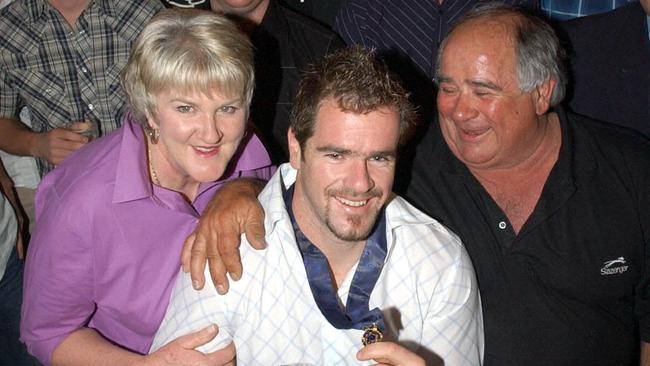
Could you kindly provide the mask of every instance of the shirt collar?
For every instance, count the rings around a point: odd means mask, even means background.
[[[152,184],[149,178],[143,131],[141,126],[132,119],[132,115],[129,113],[123,118],[123,126],[120,130],[122,134],[121,144],[118,159],[113,197],[113,203],[126,202],[144,198],[151,197],[153,193]]]
[[[47,0],[16,0],[19,1],[24,1],[27,8],[28,13],[32,22],[36,22],[42,19],[42,18],[46,13],[46,9],[53,8],[47,2]],[[114,1],[110,0],[90,0],[87,9],[93,6],[98,6],[100,10],[100,13],[107,16],[114,17],[116,12],[115,7]]]
[[[281,226],[277,224],[286,219],[287,227],[291,228],[291,222],[284,201],[284,194],[288,188],[292,186],[296,180],[297,172],[288,162],[280,166],[268,183],[260,195],[259,198],[265,210],[265,228],[268,236],[277,228]],[[389,246],[391,246],[391,232],[401,226],[408,225],[419,225],[436,223],[436,221],[415,208],[409,204],[402,198],[392,193],[385,210],[386,224],[389,242]]]
[[[568,121],[567,113],[563,107],[559,106],[554,108],[551,112],[556,113],[559,118],[561,127],[562,139],[558,160],[553,169],[557,177],[573,180],[572,168],[574,164],[575,156],[573,137],[573,132]],[[436,120],[436,125],[429,127],[435,130],[424,138],[433,138],[438,140],[433,144],[433,148],[429,151],[432,155],[442,157],[438,163],[438,169],[449,174],[470,177],[471,173],[465,165],[453,155],[443,138]],[[596,162],[592,159],[584,163],[595,166]]]

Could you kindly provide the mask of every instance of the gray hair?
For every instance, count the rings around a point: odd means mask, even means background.
[[[536,16],[531,15],[520,9],[496,2],[474,8],[465,14],[453,27],[440,46],[437,57],[436,75],[440,75],[440,67],[443,53],[447,42],[453,32],[465,24],[480,20],[499,20],[509,27],[515,45],[517,58],[517,77],[520,89],[525,92],[530,92],[544,83],[547,79],[555,79],[556,85],[550,99],[551,106],[558,105],[565,96],[567,80],[565,65],[565,53],[556,34],[550,25]]]
[[[135,120],[146,126],[146,114],[153,115],[156,109],[156,97],[159,93],[169,90],[174,90],[180,93],[200,92],[207,95],[217,92],[227,97],[241,97],[246,109],[250,104],[254,86],[253,53],[252,46],[248,38],[231,21],[220,15],[211,12],[195,10],[178,10],[168,9],[160,12],[144,29],[132,48],[128,62],[122,74],[122,84]]]

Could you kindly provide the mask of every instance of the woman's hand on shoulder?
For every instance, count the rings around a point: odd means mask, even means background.
[[[235,365],[235,347],[233,343],[222,349],[209,353],[204,353],[194,349],[209,342],[218,334],[218,328],[214,324],[204,329],[180,337],[170,342],[158,350],[144,357],[140,366],[218,366]]]

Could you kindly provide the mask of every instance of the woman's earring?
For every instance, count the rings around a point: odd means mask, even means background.
[[[147,132],[147,133],[152,144],[157,144],[159,140],[159,129],[153,128],[149,128]]]

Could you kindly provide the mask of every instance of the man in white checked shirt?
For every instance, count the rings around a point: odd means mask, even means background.
[[[427,364],[480,365],[483,348],[483,333],[478,292],[471,263],[457,236],[398,197],[391,193],[398,144],[402,134],[415,117],[403,89],[372,53],[356,48],[341,51],[327,57],[304,74],[291,116],[291,127],[288,134],[290,163],[282,165],[259,196],[265,212],[267,250],[257,251],[246,245],[240,246],[244,272],[241,280],[232,283],[228,294],[221,297],[210,283],[201,291],[194,290],[189,274],[182,273],[178,278],[167,313],[154,341],[152,351],[180,335],[215,324],[220,327],[219,336],[200,350],[216,350],[235,340],[239,365],[311,364],[326,365],[359,364],[422,365]],[[363,346],[382,338],[381,342]]]

